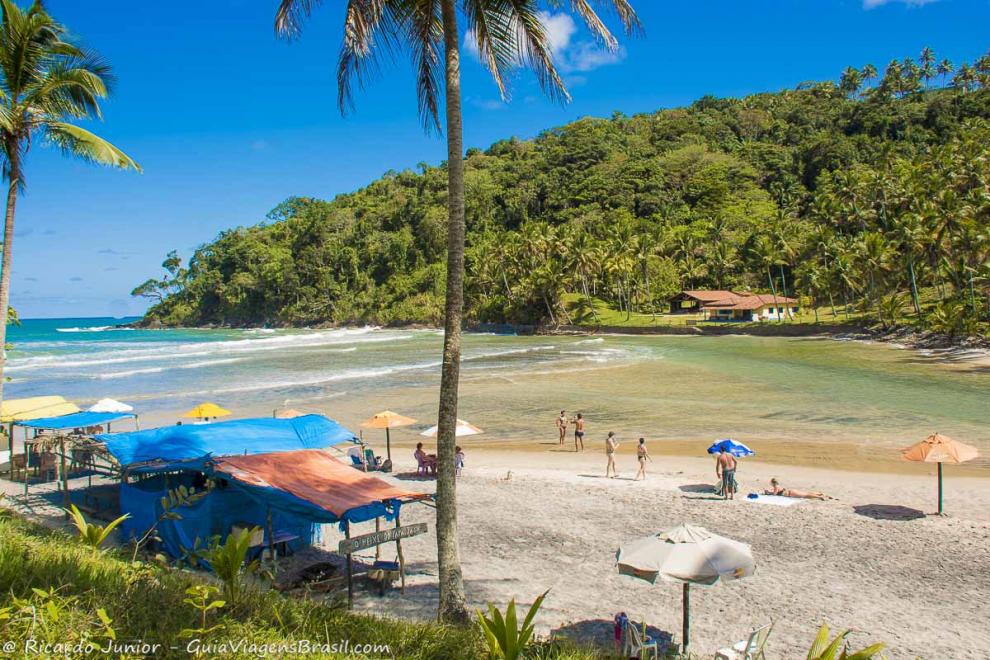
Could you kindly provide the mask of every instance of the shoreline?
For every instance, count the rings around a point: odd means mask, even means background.
[[[875,330],[862,325],[835,323],[783,323],[735,324],[727,322],[720,325],[688,326],[593,326],[564,324],[552,327],[529,324],[499,323],[479,323],[463,327],[464,333],[480,333],[557,336],[595,336],[599,335],[630,336],[739,336],[798,338],[827,338],[856,341],[889,343],[916,350],[932,350],[949,352],[972,350],[986,351],[990,358],[990,338],[978,336],[951,336],[917,329],[910,326],[897,326],[884,330]],[[241,330],[264,329],[303,330],[347,329],[372,326],[398,330],[443,330],[442,326],[422,323],[392,323],[381,325],[369,322],[321,323],[317,324],[273,326],[264,324],[226,325],[170,326],[151,322],[143,319],[113,327],[158,330]]]

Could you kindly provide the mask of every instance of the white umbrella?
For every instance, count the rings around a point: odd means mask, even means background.
[[[87,409],[91,412],[114,413],[119,413],[130,412],[134,410],[133,406],[121,402],[110,398],[104,398],[95,403],[95,404]]]
[[[755,562],[750,547],[746,544],[714,534],[703,528],[687,524],[683,524],[657,534],[622,544],[616,556],[619,573],[654,583],[659,578],[664,580],[683,583],[683,653],[687,652],[689,637],[689,587],[692,583],[711,587],[721,580],[734,580],[752,575],[755,570]]]
[[[461,419],[457,419],[457,424],[455,430],[455,436],[459,437],[475,435],[483,433],[483,430]],[[436,437],[438,432],[438,426],[435,425],[420,434],[421,436],[430,437]]]

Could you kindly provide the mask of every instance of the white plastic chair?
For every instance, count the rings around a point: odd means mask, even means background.
[[[658,646],[657,641],[645,636],[645,623],[643,624],[643,635],[632,621],[627,623],[625,631],[625,642],[623,652],[623,657],[636,657],[641,659],[652,656],[655,660],[658,658]]]
[[[773,622],[756,629],[749,635],[748,639],[737,642],[731,647],[719,649],[715,655],[715,660],[765,660],[765,647],[773,626]]]

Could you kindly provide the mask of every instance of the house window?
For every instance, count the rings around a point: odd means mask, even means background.
[[[791,308],[793,313],[797,313],[799,310],[797,306]]]
[[[777,309],[777,313],[779,314],[783,314],[784,310],[784,308],[782,307],[778,307]]]

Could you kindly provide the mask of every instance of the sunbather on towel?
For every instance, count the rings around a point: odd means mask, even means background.
[[[827,500],[832,498],[820,492],[807,492],[781,487],[777,479],[775,477],[770,480],[771,488],[764,491],[764,494],[793,498]]]

